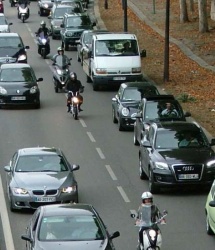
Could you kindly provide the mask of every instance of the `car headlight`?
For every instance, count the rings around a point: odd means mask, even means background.
[[[141,68],[139,67],[135,68],[132,68],[132,73],[141,73]]]
[[[57,73],[58,75],[62,75],[64,73],[59,69],[57,69]]]
[[[215,167],[215,160],[210,160],[212,161],[207,162],[207,165],[206,163],[207,167]]]
[[[62,189],[63,194],[64,193],[69,193],[74,192],[78,189],[77,188],[76,186],[68,186],[70,187],[66,187]]]
[[[104,68],[96,68],[96,73],[99,74],[107,74],[107,70]]]
[[[56,29],[60,28],[60,26],[54,25],[53,28]]]
[[[144,128],[145,130],[149,130],[150,126],[150,125],[146,123],[145,125],[144,123]]]
[[[22,188],[13,188],[14,193],[19,194],[23,194],[24,195],[28,193],[28,191],[26,189]]]
[[[0,94],[5,95],[7,94],[7,90],[4,88],[0,86]]]
[[[128,116],[129,115],[129,111],[128,108],[124,108],[126,107],[122,108],[121,112],[123,116]]]
[[[156,168],[163,170],[167,170],[168,168],[168,164],[167,164],[163,162],[156,162],[154,163]]]
[[[26,55],[22,54],[24,55],[20,55],[18,59],[18,61],[22,61],[27,59]]]
[[[44,4],[42,5],[44,8],[48,8],[49,7],[48,4]]]
[[[73,36],[73,33],[71,32],[66,32],[66,36],[71,37]]]
[[[34,94],[38,91],[38,87],[37,86],[33,86],[30,90],[31,95],[32,94]]]

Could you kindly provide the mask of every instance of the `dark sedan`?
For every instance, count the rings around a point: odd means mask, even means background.
[[[49,15],[51,10],[53,6],[53,2],[50,0],[39,0],[38,3],[38,14],[41,16],[45,15]]]
[[[194,185],[198,186],[201,185],[210,186],[215,178],[215,164],[210,164],[215,158],[215,153],[212,148],[215,144],[215,139],[213,139],[209,142],[202,128],[197,123],[191,122],[178,122],[170,122],[152,123],[140,144],[139,155],[139,171],[141,179],[149,179],[149,190],[153,193],[159,192],[161,187],[185,186]]]
[[[159,95],[159,91],[158,90],[152,83],[148,82],[127,82],[129,83],[124,83],[120,85],[118,92],[114,98],[112,98],[112,119],[114,123],[118,123],[119,132],[120,131],[127,129],[133,129],[134,123],[136,119],[135,116],[139,107],[140,102],[143,97]]]
[[[36,108],[40,108],[40,91],[38,86],[38,82],[43,81],[43,78],[36,78],[33,68],[29,64],[16,63],[11,64],[2,64],[0,70],[0,107],[8,105],[19,106],[19,105],[32,106]]]
[[[41,249],[46,250],[62,250],[60,249],[69,250],[73,249],[80,250],[115,250],[112,240],[120,235],[118,231],[114,232],[113,234],[109,234],[105,225],[98,213],[92,205],[86,204],[64,204],[59,205],[54,205],[42,206],[37,209],[28,223],[26,230],[26,234],[20,237],[27,242],[26,249],[33,249],[37,250]]]
[[[134,135],[133,137],[134,145],[139,145],[140,141],[152,122],[167,121],[186,121],[186,117],[188,117],[192,115],[188,112],[184,112],[179,102],[175,99],[173,95],[161,95],[157,96],[151,96],[143,98],[140,103],[139,108],[136,115],[135,114],[136,120],[134,124]]]

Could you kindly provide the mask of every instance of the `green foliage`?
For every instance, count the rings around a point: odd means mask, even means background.
[[[196,98],[186,93],[184,93],[180,94],[177,98],[178,100],[184,103],[189,102],[195,102],[196,100]]]

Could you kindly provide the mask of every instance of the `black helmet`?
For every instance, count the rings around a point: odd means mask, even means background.
[[[71,72],[70,74],[70,78],[73,80],[77,80],[77,74],[75,72]]]
[[[57,51],[59,55],[60,50],[61,51],[64,52],[64,49],[62,47],[58,47]]]
[[[40,24],[42,28],[43,27],[46,27],[46,23],[43,19]]]

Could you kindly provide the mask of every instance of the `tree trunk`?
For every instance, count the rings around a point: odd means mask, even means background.
[[[207,0],[198,0],[199,16],[199,32],[204,33],[209,31],[208,27],[207,12]]]
[[[189,8],[191,12],[194,12],[194,0],[190,0],[189,3]]]
[[[215,0],[211,0],[211,11],[210,15],[212,20],[215,21]]]
[[[180,22],[183,23],[188,22],[189,20],[188,16],[187,5],[186,0],[179,0],[180,2],[179,1],[180,5]]]

